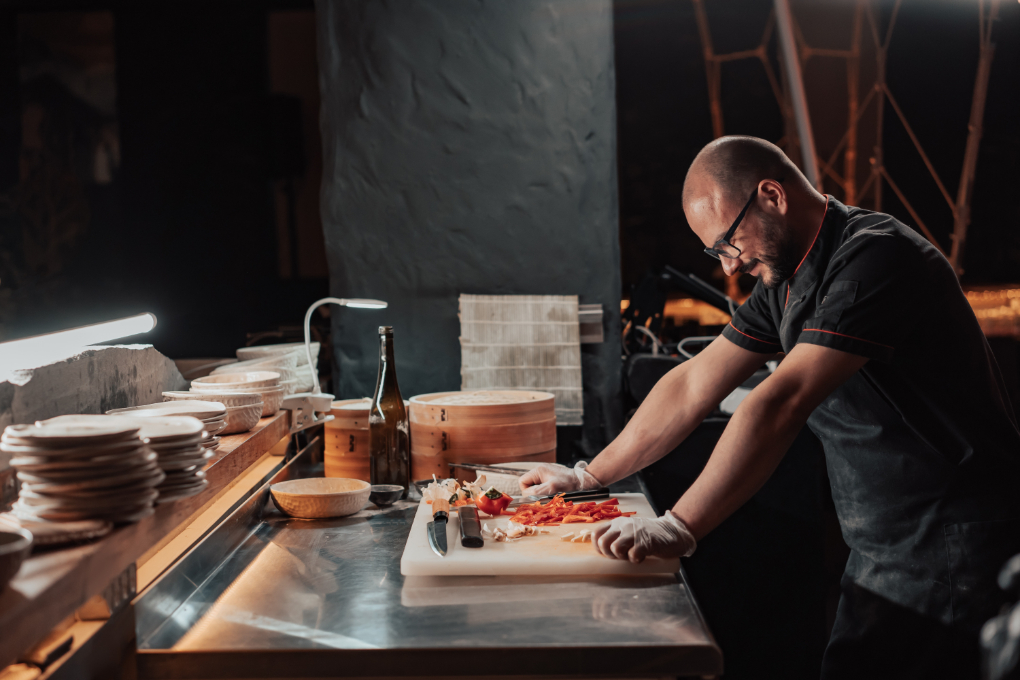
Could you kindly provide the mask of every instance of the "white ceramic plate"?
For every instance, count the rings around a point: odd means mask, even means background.
[[[109,489],[127,485],[135,482],[148,481],[151,486],[155,486],[162,482],[165,475],[154,463],[150,465],[128,473],[108,476],[102,478],[71,482],[33,484],[37,491],[44,491],[51,494],[58,494],[67,491],[82,491],[88,489]]]
[[[133,417],[168,417],[172,416],[185,417],[192,417],[200,419],[219,417],[225,413],[226,406],[221,403],[212,401],[172,401],[124,409],[120,409],[113,411],[108,411],[106,415]]]
[[[27,457],[12,458],[9,464],[18,471],[41,477],[46,476],[61,475],[69,477],[95,476],[99,474],[105,474],[118,470],[125,470],[149,463],[155,460],[155,454],[143,448],[138,453],[128,456],[116,456],[53,462],[49,460]]]
[[[270,371],[248,371],[248,372],[213,375],[195,379],[191,384],[192,391],[230,391],[230,388],[242,386],[263,388],[277,386],[280,381],[280,373]]]
[[[138,451],[145,443],[135,437],[127,440],[74,448],[51,449],[35,445],[28,446],[12,444],[8,442],[0,442],[0,451],[10,454],[14,457],[22,457],[26,456],[44,458],[53,461],[66,461],[119,454],[120,455],[129,455]]]
[[[180,391],[162,392],[164,402],[181,401],[196,401],[217,402],[221,403],[226,407],[252,404],[259,400],[258,395],[250,393],[239,387],[231,387],[229,391],[202,390],[201,392],[191,391]]]
[[[140,429],[139,435],[144,439],[148,439],[150,444],[159,443],[191,438],[201,435],[204,430],[204,424],[199,419],[189,416],[167,416],[137,417],[122,415],[110,416],[110,418],[124,419],[135,422]]]
[[[77,448],[86,443],[113,442],[132,438],[137,435],[139,427],[125,423],[117,423],[98,415],[69,415],[38,422],[33,425],[11,425],[6,428],[4,438],[14,444],[44,445],[50,448]]]

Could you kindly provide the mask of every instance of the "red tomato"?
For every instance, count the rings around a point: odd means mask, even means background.
[[[511,503],[512,497],[498,491],[491,487],[487,492],[476,497],[475,502],[479,510],[489,515],[495,516],[500,515],[505,508]]]

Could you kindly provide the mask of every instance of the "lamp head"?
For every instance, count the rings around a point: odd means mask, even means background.
[[[368,299],[346,299],[344,306],[363,309],[383,309],[388,307],[388,303],[380,300]]]

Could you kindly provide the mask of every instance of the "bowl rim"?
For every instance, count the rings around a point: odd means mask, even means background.
[[[216,390],[200,390],[194,391],[190,390],[186,393],[195,394],[223,394],[228,393],[230,394],[245,395],[265,393],[270,394],[278,390],[281,394],[285,388],[281,385],[262,387],[245,387],[241,384],[233,387],[230,391],[224,390],[220,391]]]
[[[34,536],[27,529],[10,527],[0,528],[0,533],[5,533],[19,536],[21,540],[15,540],[8,544],[0,544],[0,557],[4,557],[9,555],[18,553],[34,544]]]
[[[234,373],[230,373],[212,374],[191,380],[192,384],[197,383],[201,385],[243,384],[276,379],[279,380],[281,376],[277,371],[245,371]],[[225,378],[234,376],[245,376],[240,380],[208,380],[211,378]]]
[[[283,481],[270,485],[270,491],[273,493],[280,493],[286,496],[297,497],[326,498],[348,496],[371,491],[371,484],[362,480],[351,478],[327,477],[307,477]],[[335,491],[320,493],[294,492],[283,489],[279,489],[280,486],[288,484],[292,482],[304,481],[308,479],[316,479],[335,480],[354,481],[365,486],[358,488],[345,491]]]
[[[222,390],[222,391],[195,392],[188,390],[170,390],[162,392],[163,397],[168,395],[176,397],[186,396],[188,400],[205,400],[206,396],[216,395],[227,396],[251,396],[255,392],[246,392]],[[198,395],[202,395],[200,399]]]

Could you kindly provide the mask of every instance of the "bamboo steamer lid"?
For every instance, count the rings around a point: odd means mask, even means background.
[[[446,477],[450,476],[450,463],[491,464],[509,462],[555,462],[556,438],[556,424],[553,395],[545,392],[508,390],[493,391],[447,392],[415,396],[410,401],[409,415],[411,434],[412,478],[427,479],[434,475]]]
[[[369,421],[370,398],[334,401],[330,412],[335,420],[325,423],[324,461],[326,477],[335,477],[357,479],[370,482]]]

